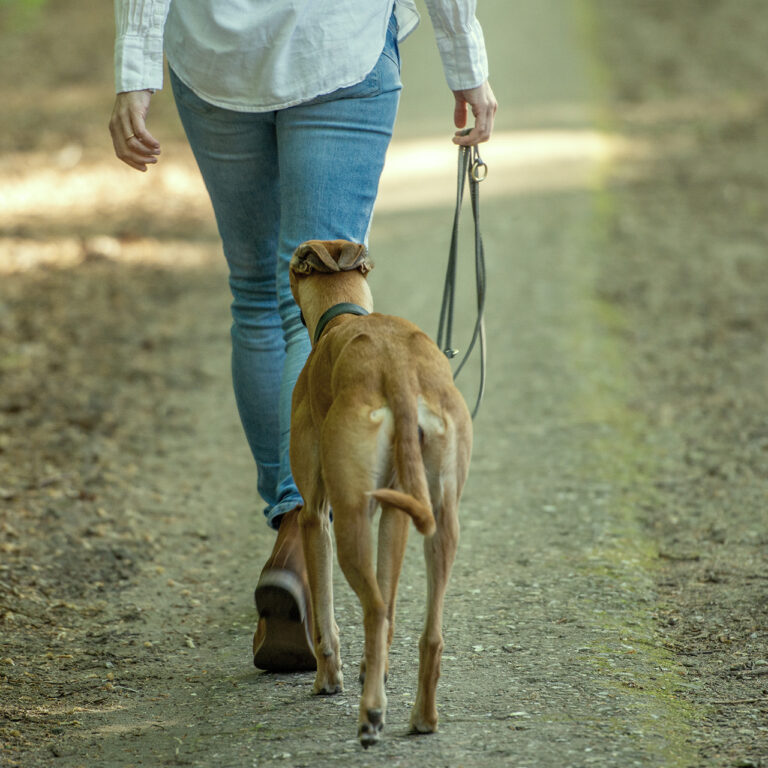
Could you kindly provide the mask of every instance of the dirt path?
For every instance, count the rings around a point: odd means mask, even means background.
[[[0,117],[0,550],[0,764],[11,766],[376,766],[768,766],[768,620],[766,616],[767,384],[765,100],[756,85],[766,77],[758,0],[633,4],[579,2],[567,14],[557,0],[520,2],[513,15],[502,1],[482,8],[503,113],[497,138],[483,153],[492,170],[483,192],[483,225],[489,260],[490,386],[477,426],[472,472],[464,498],[462,544],[447,601],[444,668],[439,690],[441,733],[422,739],[406,735],[425,590],[418,536],[409,542],[391,663],[387,733],[381,747],[363,753],[355,737],[356,683],[338,697],[311,698],[311,675],[265,675],[250,667],[253,585],[273,538],[260,519],[255,479],[228,385],[228,290],[205,197],[167,100],[158,100],[151,113],[166,141],[163,165],[144,178],[116,167],[105,146],[111,19],[89,15],[82,0],[70,0],[9,25],[0,36],[0,64],[23,77],[25,51],[48,47],[67,67],[25,74],[25,95],[0,84],[21,118]],[[371,278],[378,306],[434,330],[450,216],[453,152],[432,138],[445,133],[437,58],[416,59],[431,43],[427,28],[404,49],[407,92],[370,243],[378,264]],[[362,643],[359,606],[339,576],[336,590],[347,680],[352,682]],[[69,46],[54,31],[89,16]],[[460,327],[470,327],[471,277],[467,274]],[[722,30],[738,30],[739,48],[732,47]],[[471,398],[475,372],[467,371],[464,385]]]

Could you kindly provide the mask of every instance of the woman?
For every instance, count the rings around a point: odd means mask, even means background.
[[[398,45],[419,23],[413,0],[333,0],[275,0],[232,3],[219,0],[116,0],[116,100],[109,127],[117,157],[140,172],[157,162],[161,146],[145,126],[152,93],[163,85],[163,50],[169,63],[171,84],[181,120],[211,198],[228,266],[232,296],[232,376],[239,413],[258,471],[258,489],[267,506],[264,514],[279,534],[255,591],[260,617],[254,640],[254,664],[266,670],[313,669],[315,662],[310,634],[311,622],[297,514],[302,501],[291,476],[288,456],[291,393],[311,346],[288,286],[288,265],[294,249],[306,239],[366,241],[379,181],[396,114],[400,89]],[[487,80],[487,62],[481,29],[475,17],[475,0],[427,0],[448,84],[455,96],[454,125],[463,129],[470,108],[476,121],[469,135],[453,137],[456,144],[472,145],[489,139],[497,104]]]

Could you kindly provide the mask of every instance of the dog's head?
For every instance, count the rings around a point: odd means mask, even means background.
[[[361,306],[369,312],[373,311],[373,301],[366,277],[373,266],[364,245],[344,240],[325,241],[311,240],[300,245],[295,251],[291,260],[289,272],[290,286],[294,298],[302,313],[302,317],[311,335],[324,311],[335,304],[352,303]]]
[[[308,275],[314,273],[322,273],[329,274],[356,270],[365,275],[373,268],[373,264],[364,245],[344,240],[325,241],[311,240],[300,245],[294,253],[290,263],[290,270],[293,275]]]

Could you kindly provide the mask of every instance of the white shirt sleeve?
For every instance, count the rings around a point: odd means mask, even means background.
[[[116,37],[114,62],[115,66],[115,87],[117,92],[162,88],[163,80],[163,31],[171,0],[115,0]]]
[[[463,90],[481,85],[488,77],[488,62],[482,29],[475,16],[476,0],[425,0],[434,30],[447,82],[451,90]]]

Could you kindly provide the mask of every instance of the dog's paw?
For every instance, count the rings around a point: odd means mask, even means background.
[[[384,723],[383,713],[381,709],[367,709],[365,715],[365,719],[359,724],[358,735],[361,744],[365,749],[379,742]]]
[[[434,716],[426,717],[414,711],[411,716],[410,721],[410,733],[415,734],[428,734],[438,732],[438,718],[435,712]]]
[[[333,695],[343,691],[343,674],[340,672],[332,675],[326,674],[322,675],[318,674],[314,682],[313,691],[314,695]]]

